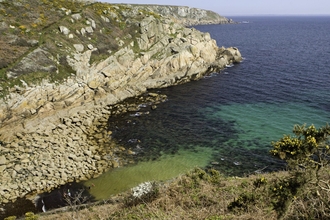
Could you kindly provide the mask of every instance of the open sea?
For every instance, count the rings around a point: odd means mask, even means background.
[[[146,181],[171,179],[196,167],[212,167],[227,175],[242,176],[257,173],[285,169],[285,163],[270,156],[271,142],[279,140],[284,134],[291,134],[294,124],[314,125],[318,127],[326,125],[330,120],[330,16],[325,17],[232,17],[236,21],[248,21],[243,23],[231,25],[212,25],[194,26],[198,30],[210,33],[220,47],[237,47],[244,58],[243,62],[197,81],[153,91],[168,95],[168,101],[162,103],[154,110],[146,109],[151,112],[138,117],[133,113],[109,120],[109,129],[113,131],[112,138],[122,145],[136,153],[134,156],[136,163],[131,165],[110,170],[97,178],[83,182],[85,186],[93,186],[88,193],[96,200],[106,199],[111,195],[128,189]]]

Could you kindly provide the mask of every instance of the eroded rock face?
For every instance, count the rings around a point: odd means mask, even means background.
[[[3,140],[0,144],[0,169],[1,173],[0,194],[0,204],[15,201],[15,199],[29,194],[31,195],[51,190],[68,182],[79,181],[89,179],[98,175],[110,168],[124,165],[129,161],[126,157],[135,154],[132,150],[122,147],[111,140],[111,131],[106,130],[108,119],[112,115],[122,114],[126,112],[139,113],[142,105],[144,109],[153,109],[152,107],[166,100],[166,96],[159,94],[152,93],[135,99],[135,103],[119,103],[114,105],[96,106],[88,110],[82,109],[77,112],[63,115],[57,122],[44,120],[40,123],[29,122],[24,125],[25,129],[20,132],[17,130],[14,136],[7,140]],[[34,126],[35,132],[30,132]]]
[[[231,63],[240,62],[241,56],[237,48],[220,49],[208,33],[202,33],[192,28],[184,28],[178,25],[169,26],[170,19],[159,20],[151,16],[139,22],[141,37],[132,42],[133,47],[125,46],[104,60],[90,65],[91,53],[99,48],[83,50],[90,45],[73,44],[72,53],[67,55],[67,62],[72,68],[77,73],[60,84],[44,82],[36,86],[27,86],[18,92],[11,93],[5,102],[0,103],[0,119],[2,125],[19,120],[24,120],[32,115],[42,115],[41,113],[56,111],[62,109],[84,105],[91,102],[112,104],[129,97],[141,94],[148,89],[170,86],[197,79],[211,71],[216,71]],[[13,77],[27,70],[31,72],[45,71],[51,74],[57,70],[56,63],[50,53],[41,48],[37,48],[29,54],[16,66],[9,71],[8,75]],[[136,42],[141,50],[137,53],[134,49]]]
[[[170,16],[178,22],[186,26],[189,26],[205,24],[224,24],[233,23],[233,21],[216,13],[212,11],[195,8],[193,8],[185,6],[174,6],[152,5],[142,5],[140,6],[136,6],[137,8],[144,9],[148,8],[147,9],[158,13],[164,16]]]

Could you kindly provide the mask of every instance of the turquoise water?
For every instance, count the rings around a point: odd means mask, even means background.
[[[207,118],[211,120],[218,120],[218,119],[230,121],[234,123],[234,129],[238,131],[237,139],[230,140],[226,143],[237,146],[240,142],[240,146],[249,149],[259,149],[263,147],[269,150],[270,142],[275,141],[279,139],[285,134],[292,134],[293,125],[298,124],[305,124],[309,125],[313,124],[318,127],[325,125],[325,120],[329,118],[329,113],[321,109],[314,108],[301,103],[290,103],[270,104],[266,103],[240,104],[235,103],[227,105],[219,105],[208,107],[203,111],[207,113]],[[257,140],[257,145],[249,144],[256,140]]]
[[[85,187],[93,186],[88,192],[97,200],[107,199],[110,196],[127,190],[143,182],[150,181],[163,181],[171,179],[185,173],[194,167],[205,167],[211,159],[212,151],[208,148],[203,148],[196,146],[198,147],[193,147],[189,150],[179,149],[177,153],[174,155],[163,154],[160,158],[155,161],[144,161],[130,166],[118,168],[106,173],[95,179],[84,182]]]

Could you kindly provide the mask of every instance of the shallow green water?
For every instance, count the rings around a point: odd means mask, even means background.
[[[210,148],[194,147],[193,149],[187,150],[181,149],[174,155],[163,155],[158,159],[154,161],[141,162],[135,165],[115,169],[105,173],[98,178],[89,180],[84,183],[85,186],[89,186],[94,185],[89,192],[95,199],[100,200],[109,198],[111,195],[125,191],[143,182],[150,181],[157,181],[168,180],[178,176],[190,170],[194,167],[205,167],[211,160],[212,151]]]
[[[237,133],[237,139],[232,139],[227,142],[233,145],[242,147],[248,149],[261,149],[262,147],[269,148],[271,141],[276,141],[281,138],[284,134],[292,134],[293,125],[297,124],[301,125],[304,124],[309,125],[314,124],[316,127],[325,126],[325,119],[329,116],[328,112],[321,109],[314,108],[300,103],[280,103],[274,104],[264,103],[242,104],[233,103],[228,105],[220,105],[209,107],[204,110],[207,116],[210,120],[215,120],[219,119],[232,122]]]

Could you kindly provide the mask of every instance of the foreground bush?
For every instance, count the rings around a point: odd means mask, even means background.
[[[273,190],[273,195],[274,199],[273,204],[280,217],[300,219],[330,219],[330,194],[329,171],[330,154],[329,143],[330,127],[329,125],[316,129],[314,125],[308,127],[296,125],[293,130],[294,136],[290,136],[286,135],[278,141],[272,143],[273,148],[270,152],[274,155],[286,161],[288,165],[290,175],[286,178],[279,179]]]

